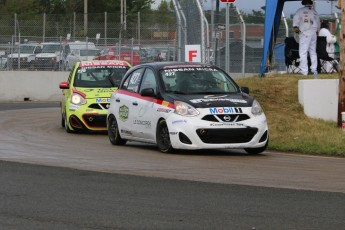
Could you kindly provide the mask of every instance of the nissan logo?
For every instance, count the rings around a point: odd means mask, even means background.
[[[228,115],[227,115],[223,117],[224,121],[228,121],[227,122],[231,121],[231,117]]]

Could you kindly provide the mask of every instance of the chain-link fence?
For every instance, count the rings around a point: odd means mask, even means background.
[[[48,65],[47,69],[58,70],[68,70],[71,65],[71,59],[84,60],[81,53],[87,53],[87,59],[95,59],[118,58],[127,60],[134,65],[145,62],[158,61],[185,61],[185,45],[194,44],[201,44],[202,62],[215,64],[231,73],[259,73],[263,47],[264,19],[264,10],[253,11],[248,13],[228,4],[229,9],[220,8],[205,9],[202,0],[172,0],[173,5],[162,8],[152,9],[137,13],[127,12],[126,23],[121,22],[121,12],[108,13],[70,14],[42,14],[38,15],[24,14],[0,14],[0,70],[26,69],[37,70],[37,57],[42,56],[43,46],[48,42],[56,43],[61,47],[54,51],[56,57],[45,61],[58,62],[54,65]],[[272,58],[269,64],[271,68],[281,71],[286,70],[284,59],[284,38],[292,35],[291,24],[291,17],[283,15],[276,43],[272,45],[270,50],[274,51],[269,54]],[[69,46],[77,42],[95,44],[95,49],[87,48],[82,52]],[[40,44],[40,50],[27,51],[29,44]],[[327,15],[331,20],[336,21],[335,15]]]

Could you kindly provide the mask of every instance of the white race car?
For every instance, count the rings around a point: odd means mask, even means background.
[[[107,126],[110,142],[114,145],[124,145],[127,140],[155,143],[162,152],[171,152],[177,149],[242,149],[251,154],[257,154],[263,152],[267,147],[269,138],[268,127],[266,117],[258,101],[250,96],[248,87],[239,87],[232,78],[219,68],[215,66],[197,63],[159,62],[142,64],[133,67],[128,71],[122,81],[118,90],[112,93],[107,118]]]

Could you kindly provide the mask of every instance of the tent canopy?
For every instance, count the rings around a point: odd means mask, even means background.
[[[301,0],[266,0],[266,10],[264,26],[264,42],[262,60],[260,68],[260,77],[262,77],[267,67],[267,61],[272,59],[267,55],[272,52],[272,44],[274,44],[276,40],[278,33],[281,17],[284,5],[285,2],[290,1],[297,1],[301,2]]]

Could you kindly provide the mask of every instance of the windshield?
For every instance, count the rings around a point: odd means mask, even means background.
[[[118,87],[123,77],[127,70],[127,67],[123,66],[89,66],[91,67],[78,68],[77,70],[77,74],[74,81],[74,86],[77,87],[84,87],[105,88]]]
[[[99,52],[99,50],[80,50],[80,56],[96,56]]]
[[[50,44],[48,45],[43,45],[42,52],[43,53],[53,53],[57,52],[61,50],[61,46],[58,44]]]
[[[20,53],[26,54],[30,54],[34,53],[35,46],[21,46],[20,49]],[[17,49],[19,48],[15,49],[14,53],[19,53],[19,49]]]
[[[227,75],[224,72],[212,67],[177,67],[179,68],[164,69],[159,72],[162,78],[167,93],[184,94],[207,94],[232,93],[236,93],[240,92],[238,85]]]

